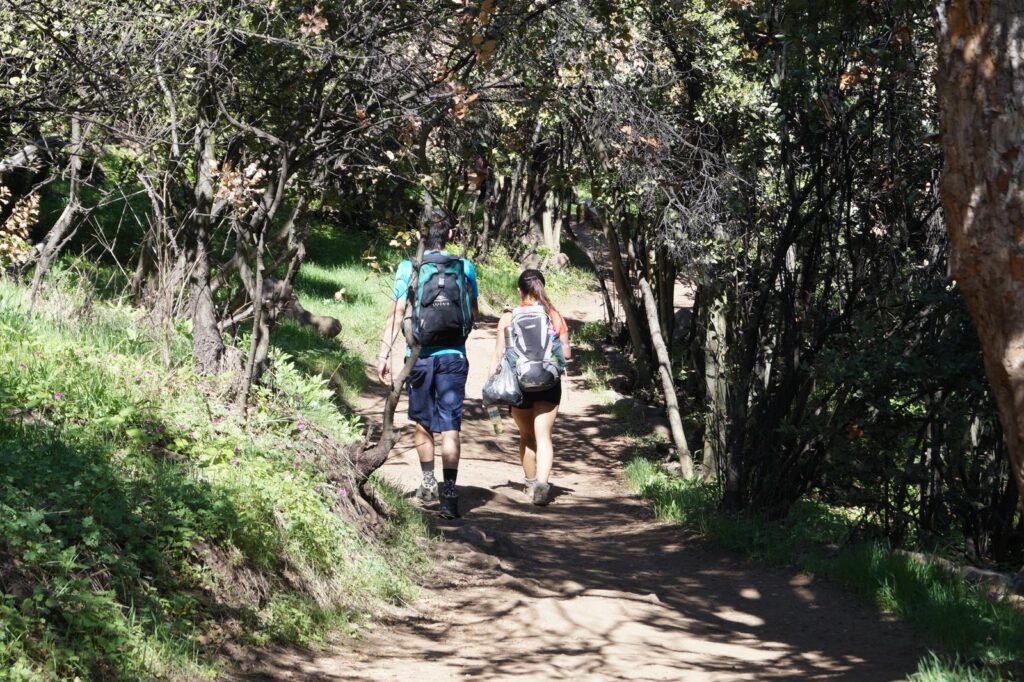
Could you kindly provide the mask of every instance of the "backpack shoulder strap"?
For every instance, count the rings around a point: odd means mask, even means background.
[[[517,306],[512,309],[513,317],[523,315],[547,314],[542,305],[533,305],[531,306]]]

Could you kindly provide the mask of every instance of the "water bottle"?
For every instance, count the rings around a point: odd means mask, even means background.
[[[511,324],[505,327],[504,331],[504,335],[505,345],[506,351],[512,349],[513,345]]]
[[[488,416],[492,424],[495,435],[501,435],[503,432],[503,427],[499,407],[497,404],[488,404],[484,406]]]

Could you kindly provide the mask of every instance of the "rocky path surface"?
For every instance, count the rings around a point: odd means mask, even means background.
[[[654,521],[647,504],[631,497],[622,480],[623,426],[600,406],[578,378],[571,378],[557,425],[553,504],[544,509],[530,505],[523,494],[514,423],[505,418],[506,433],[496,438],[478,400],[493,347],[494,319],[475,330],[468,347],[471,364],[459,484],[464,517],[453,522],[436,518],[436,528],[445,536],[437,573],[425,584],[422,600],[386,619],[363,638],[317,653],[289,653],[265,659],[254,679],[277,680],[606,680],[900,680],[913,670],[924,649],[904,624],[884,618],[834,585],[814,581],[790,569],[761,566],[715,547],[683,529]],[[421,474],[408,429],[383,473],[409,491],[414,490]],[[579,298],[562,310],[571,325],[603,318],[599,294]],[[382,397],[366,396],[363,410],[379,413]]]

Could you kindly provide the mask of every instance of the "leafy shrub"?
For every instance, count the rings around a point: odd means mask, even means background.
[[[359,611],[379,600],[408,600],[414,592],[411,576],[422,561],[422,523],[400,498],[393,501],[401,510],[391,528],[379,538],[364,536],[339,513],[352,491],[329,485],[317,466],[315,430],[347,441],[359,436],[355,417],[339,412],[334,393],[321,375],[305,373],[288,353],[276,352],[271,387],[259,393],[256,412],[245,425],[205,397],[188,364],[162,367],[160,349],[138,329],[134,310],[114,303],[85,306],[81,291],[54,287],[34,314],[29,316],[21,289],[0,282],[0,486],[0,668],[16,679],[145,679],[157,677],[192,679],[214,676],[206,647],[225,637],[245,637],[254,642],[281,640],[314,643],[324,627],[357,627]],[[235,629],[215,627],[226,613],[236,614]]]

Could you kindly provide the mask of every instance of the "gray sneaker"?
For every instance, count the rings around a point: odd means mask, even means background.
[[[428,486],[421,483],[416,492],[415,497],[421,504],[430,504],[435,503],[439,500],[438,493],[438,486],[436,482]]]
[[[533,485],[532,492],[532,501],[534,505],[541,506],[545,506],[549,503],[550,484],[538,481]]]

